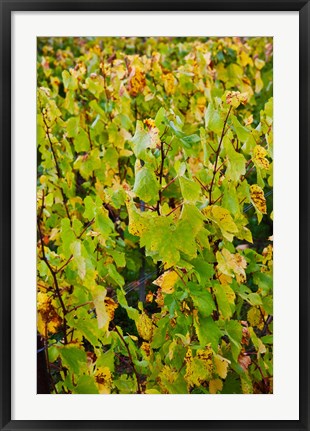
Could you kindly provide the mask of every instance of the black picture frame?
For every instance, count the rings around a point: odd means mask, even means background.
[[[309,1],[299,0],[241,0],[237,1],[219,0],[194,0],[190,2],[182,0],[157,1],[153,0],[122,0],[64,1],[26,0],[14,1],[0,0],[1,25],[1,109],[0,124],[1,136],[0,155],[1,171],[0,194],[0,213],[1,217],[0,232],[1,243],[0,256],[1,287],[0,292],[1,316],[0,376],[1,430],[64,430],[71,429],[80,430],[90,429],[117,430],[170,430],[174,429],[245,430],[310,430],[309,421],[309,317],[308,312],[310,308],[308,288],[309,284],[309,235],[308,220],[309,190],[308,186],[310,162],[309,155],[309,59],[310,9]],[[117,11],[280,11],[299,11],[299,79],[300,84],[299,97],[299,138],[300,158],[299,163],[300,199],[299,242],[300,246],[299,273],[300,298],[299,303],[300,350],[299,401],[300,419],[295,421],[276,420],[232,421],[152,421],[105,421],[19,420],[11,420],[11,295],[11,143],[11,13],[17,11]],[[287,234],[298,234],[291,231]]]

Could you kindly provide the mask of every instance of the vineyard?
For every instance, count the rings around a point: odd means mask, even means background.
[[[69,394],[267,394],[273,392],[273,217],[272,198],[273,176],[273,51],[272,38],[195,38],[191,37],[127,38],[94,37],[90,38],[37,38],[37,271],[38,393]]]

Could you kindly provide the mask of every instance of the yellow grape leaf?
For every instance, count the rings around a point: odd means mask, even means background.
[[[143,356],[147,359],[149,359],[151,355],[151,348],[149,343],[147,342],[142,342],[140,349],[141,349]]]
[[[227,375],[228,369],[230,362],[229,360],[219,355],[216,355],[214,358],[214,362],[217,374],[223,379],[225,379]]]
[[[227,249],[223,248],[222,252],[217,251],[216,256],[218,263],[218,267],[219,271],[228,276],[236,277],[237,283],[242,283],[246,280],[246,276],[245,269],[247,265],[245,258],[238,253],[232,254]]]
[[[250,115],[248,115],[250,116],[246,118],[245,121],[244,120],[246,126],[247,126],[253,123],[254,119],[252,114]]]
[[[155,295],[151,292],[148,292],[146,296],[146,302],[149,303],[153,302],[154,296]]]
[[[144,311],[139,316],[136,322],[136,324],[137,330],[141,338],[142,338],[147,341],[150,341],[152,337],[153,331],[153,326],[152,321],[147,315]]]
[[[95,374],[95,380],[100,394],[110,394],[112,386],[112,377],[110,369],[107,367],[98,367],[98,368]]]
[[[128,87],[130,95],[135,97],[144,90],[144,88],[146,84],[145,74],[138,68],[133,67],[130,76],[129,83]]]
[[[255,207],[259,212],[263,214],[267,214],[266,200],[264,194],[263,190],[257,185],[255,184],[250,186],[250,194],[252,202]]]
[[[37,295],[37,307],[38,311],[37,326],[39,333],[45,337],[49,333],[55,334],[57,331],[62,322],[62,318],[58,314],[52,302],[52,299],[47,294],[43,292],[39,292]]]
[[[169,270],[165,272],[154,281],[153,282],[153,283],[161,288],[163,293],[170,294],[174,292],[174,287],[176,283],[179,278],[178,274],[173,270]]]
[[[109,326],[110,321],[113,320],[115,310],[119,305],[111,298],[106,296],[107,292],[105,288],[104,290],[92,298],[96,309],[98,328],[107,331]]]
[[[263,259],[263,263],[266,264],[267,262],[272,260],[273,256],[273,247],[270,243],[268,246],[264,248],[262,253]]]
[[[149,146],[151,148],[156,148],[156,147],[160,148],[160,143],[159,130],[156,125],[154,120],[150,118],[149,119],[145,119],[143,122],[147,127],[148,128],[150,141]]]
[[[252,234],[250,230],[244,226],[242,226],[239,231],[238,234],[238,238],[240,239],[244,239],[249,242],[252,243],[253,243],[253,241]]]
[[[253,150],[253,155],[252,159],[255,165],[260,168],[268,170],[269,168],[269,161],[265,158],[267,154],[267,152],[265,148],[260,145],[256,145]]]
[[[168,365],[164,365],[158,376],[159,380],[159,384],[161,388],[164,393],[169,393],[169,389],[168,389],[176,380],[178,376],[178,375],[177,371],[172,367]]]
[[[225,293],[227,299],[230,304],[235,304],[235,301],[236,297],[235,293],[231,287],[229,285],[225,284],[222,287]]]
[[[112,298],[108,297],[106,297],[105,300],[106,311],[107,311],[109,318],[110,321],[114,319],[114,316],[115,310],[118,306],[118,305]]]
[[[245,375],[241,376],[241,386],[243,394],[252,394],[253,392],[253,385],[250,379],[247,374],[243,374]]]
[[[216,205],[212,205],[207,207],[202,211],[205,216],[209,219],[213,221],[218,225],[221,230],[224,237],[229,241],[233,241],[233,234],[239,231],[230,213],[227,209],[220,207]]]
[[[149,129],[154,128],[156,127],[155,120],[150,118],[146,119],[143,122]]]
[[[209,390],[210,394],[215,394],[223,389],[223,383],[221,379],[214,379],[209,382]]]
[[[254,63],[257,69],[260,70],[265,66],[265,61],[260,59],[257,57],[256,59],[255,57]]]
[[[264,86],[263,80],[262,80],[260,71],[258,70],[257,69],[255,76],[255,93],[259,93],[262,89]]]
[[[186,380],[188,388],[190,388],[194,386],[198,386],[205,381],[209,380],[212,374],[213,368],[213,362],[212,358],[213,354],[211,347],[208,345],[205,350],[199,349],[194,358],[192,354],[192,350],[188,346],[187,352],[185,356],[186,368],[186,372],[184,378]]]
[[[265,325],[264,324],[263,318],[260,311],[258,307],[252,307],[248,310],[247,315],[247,320],[250,324],[252,327],[256,327],[260,328]]]
[[[145,394],[160,394],[160,393],[157,389],[153,388],[149,389],[147,389],[145,390]]]
[[[226,103],[236,108],[241,104],[245,105],[247,103],[248,99],[248,93],[241,93],[238,91],[229,91],[226,95]]]
[[[232,281],[232,277],[229,276],[225,274],[221,273],[220,272],[218,276],[218,280],[219,280],[221,285],[230,285]]]
[[[130,234],[141,237],[140,236],[148,229],[148,222],[138,210],[135,206],[135,204],[131,201],[127,201],[126,204],[128,212],[129,218],[128,230]]]
[[[196,353],[196,358],[200,359],[200,360],[204,361],[205,365],[205,367],[210,371],[208,372],[212,372],[213,368],[213,352],[210,344],[209,344],[204,348],[206,349],[198,349]]]
[[[109,316],[107,310],[106,311],[105,300],[107,291],[104,287],[104,290],[94,297],[93,298],[94,306],[95,304],[97,318],[98,328],[100,329],[104,328],[104,330],[108,330],[109,320]]]
[[[155,302],[157,303],[160,308],[164,307],[164,299],[161,288],[160,288],[157,290]]]
[[[173,360],[175,348],[177,347],[177,340],[175,339],[170,343],[168,351],[168,356],[171,362]]]
[[[162,78],[164,85],[165,90],[168,95],[174,94],[176,86],[176,81],[172,73],[167,73],[162,75]]]

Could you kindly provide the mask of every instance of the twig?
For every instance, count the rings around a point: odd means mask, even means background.
[[[56,155],[50,135],[49,131],[49,127],[47,123],[44,115],[43,110],[41,110],[44,126],[45,124],[45,130],[50,146],[53,156],[55,164],[57,175],[59,179],[62,179],[62,177],[58,162]],[[72,223],[71,220],[67,205],[67,198],[65,195],[62,187],[59,187],[60,189],[63,201],[67,216],[70,221],[70,225]]]
[[[267,333],[268,328],[269,324],[273,321],[273,316],[269,315],[268,316],[266,320],[265,324],[261,332],[261,337],[266,335]]]
[[[202,188],[207,192],[208,192],[208,190],[207,186],[206,186],[200,181],[198,177],[194,176],[193,178],[198,181]]]
[[[48,268],[51,274],[54,281],[55,289],[58,298],[63,312],[64,334],[64,339],[66,345],[67,343],[67,333],[66,335],[67,328],[66,319],[65,317],[67,313],[67,310],[64,304],[61,294],[56,275],[56,273],[51,266],[45,254],[43,239],[39,221],[38,219],[37,224],[40,239],[42,254],[42,260],[44,261]]]
[[[183,206],[183,203],[181,203],[181,204],[177,206],[167,214],[166,215],[167,217],[177,210],[179,208]]]
[[[167,189],[169,185],[170,186],[173,182],[175,182],[178,177],[173,178],[172,180],[167,183],[169,184],[167,184],[162,188],[162,192]]]
[[[161,143],[161,162],[159,176],[159,180],[160,186],[162,186],[163,174],[164,168],[165,154],[164,149],[164,145],[162,141]],[[160,206],[162,198],[162,190],[159,190],[159,198],[157,202],[156,209],[156,210],[159,216],[160,214]]]
[[[114,329],[119,336],[125,346],[126,349],[128,353],[129,358],[131,362],[133,370],[137,380],[138,394],[140,394],[142,393],[139,380],[139,376],[135,367],[131,353],[128,345],[124,338],[118,329],[116,325],[113,325]]]
[[[215,163],[214,165],[213,174],[210,186],[209,193],[209,203],[211,206],[212,202],[212,191],[217,171],[217,165],[220,151],[222,142],[225,134],[226,125],[232,108],[232,106],[230,106],[226,117],[224,123],[220,139],[218,147],[216,153]]]
[[[82,231],[78,236],[77,239],[80,239],[85,232],[88,228],[89,227],[94,223],[94,218],[89,222],[87,223],[85,227]],[[58,273],[66,267],[73,258],[73,255],[71,255],[67,260],[60,268],[55,271],[57,275],[57,273]]]
[[[223,196],[225,194],[221,194],[213,203],[214,204],[220,200]]]
[[[67,309],[67,314],[72,313],[70,312],[75,311],[80,308],[85,306],[86,305],[92,304],[91,303],[91,301],[88,301],[88,302],[75,306],[68,310]]]
[[[46,363],[50,380],[51,383],[56,394],[58,393],[52,377],[51,374],[51,370],[50,366],[48,349],[47,338],[47,321],[45,324],[45,335],[44,339],[45,357]]]

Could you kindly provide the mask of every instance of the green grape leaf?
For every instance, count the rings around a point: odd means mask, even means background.
[[[107,238],[113,230],[114,226],[113,222],[111,220],[108,215],[108,211],[103,208],[99,208],[101,209],[97,210],[98,212],[95,217],[95,223],[94,225],[96,229],[97,227],[99,231],[104,238]]]
[[[203,214],[210,220],[216,223],[221,230],[222,234],[227,240],[231,242],[235,233],[239,231],[229,211],[226,209],[216,205],[211,205],[213,206],[209,206],[203,210]]]
[[[205,284],[213,277],[214,273],[214,266],[207,262],[202,258],[200,257],[197,258],[191,261],[191,263],[194,267],[195,272],[199,279],[200,284],[204,285]]]
[[[142,234],[140,245],[146,247],[146,253],[159,260],[166,262],[167,266],[172,266],[178,263],[180,259],[179,244],[178,238],[176,236],[176,227],[174,222],[169,218],[162,216],[149,220],[149,229]]]
[[[136,129],[135,134],[131,141],[132,150],[133,150],[136,157],[144,161],[150,160],[151,156],[148,150],[156,148],[157,139],[155,140],[151,133],[145,130],[142,122],[138,120],[136,125]]]
[[[217,324],[212,317],[204,317],[200,315],[194,318],[194,324],[198,339],[201,346],[205,346],[210,343],[214,351],[217,351],[220,339],[223,335]]]
[[[214,107],[212,103],[209,103],[208,107],[205,112],[205,125],[206,129],[207,129],[214,132],[219,135],[221,135],[224,126],[224,122],[220,114]]]
[[[242,143],[246,142],[250,135],[250,130],[245,127],[241,125],[237,118],[233,115],[232,114],[231,119],[233,124],[238,138]]]
[[[126,265],[126,261],[125,254],[124,252],[120,252],[115,250],[111,251],[109,251],[109,253],[113,258],[115,262],[117,267],[125,267]]]
[[[203,317],[207,317],[211,315],[214,309],[215,310],[216,309],[211,293],[205,288],[202,289],[199,285],[193,282],[189,282],[187,283],[187,287],[189,290],[189,294],[193,301],[194,305],[198,310],[201,316]]]
[[[234,148],[231,142],[227,143],[225,148],[226,150],[227,159],[227,163],[226,178],[231,181],[236,182],[240,180],[240,177],[246,173],[246,167],[245,169],[246,161],[246,160],[242,154],[237,152]]]
[[[117,299],[119,303],[127,312],[129,318],[135,321],[137,321],[139,317],[140,314],[138,310],[134,308],[129,306],[126,299],[125,295],[123,291],[119,289],[117,289]]]
[[[70,245],[70,249],[73,255],[74,261],[76,265],[78,270],[78,274],[81,279],[84,279],[86,275],[86,263],[85,259],[82,255],[82,246],[80,241],[76,240]]]
[[[61,250],[64,255],[64,257],[68,259],[71,255],[71,245],[76,239],[76,237],[70,226],[70,220],[67,218],[63,218],[61,221],[61,231],[60,235],[62,243],[61,248]]]
[[[256,285],[261,289],[264,294],[265,295],[269,293],[272,289],[273,282],[272,281],[272,277],[270,274],[261,272],[257,272],[253,274],[253,280]]]
[[[74,393],[79,394],[99,394],[98,387],[97,387],[93,376],[87,375],[82,375],[78,380],[76,386],[74,390]]]
[[[90,150],[90,143],[88,135],[83,128],[79,128],[78,134],[75,136],[74,141],[74,146],[77,153],[82,152],[86,152]]]
[[[236,362],[238,361],[238,357],[240,353],[241,349],[242,329],[242,327],[240,323],[234,320],[228,320],[230,321],[226,321],[226,325],[225,326],[227,334],[230,340],[230,344],[233,358]]]
[[[234,293],[231,288],[228,287],[228,289],[221,285],[217,283],[214,283],[213,287],[219,310],[225,319],[228,319],[232,317],[234,310],[234,305],[233,307],[234,301],[231,301],[231,298],[234,297]],[[231,296],[229,298],[229,292]]]
[[[76,375],[80,375],[82,371],[82,369],[86,367],[87,360],[86,353],[85,351],[80,348],[73,346],[67,345],[69,346],[63,346],[59,351],[62,361],[63,365],[73,372]]]
[[[136,173],[134,186],[133,191],[139,198],[147,203],[155,203],[158,199],[158,192],[160,187],[153,170],[152,170],[145,166],[141,167]]]
[[[186,177],[182,176],[180,178],[179,176],[179,181],[182,195],[185,201],[189,202],[193,202],[195,203],[199,199],[200,193],[200,186],[195,182],[186,178]]]
[[[97,212],[97,207],[95,203],[91,197],[89,196],[87,196],[84,200],[85,209],[84,213],[84,217],[90,221],[92,219],[93,219]]]
[[[123,287],[125,282],[124,279],[121,274],[120,275],[116,268],[113,264],[109,264],[108,266],[107,264],[108,273],[112,280],[116,282],[118,286]]]
[[[77,117],[71,117],[67,120],[66,124],[67,136],[70,138],[74,138],[78,135],[79,129],[79,118]]]
[[[78,86],[76,78],[66,70],[65,69],[62,73],[63,83],[65,88],[69,90],[76,90]]]

